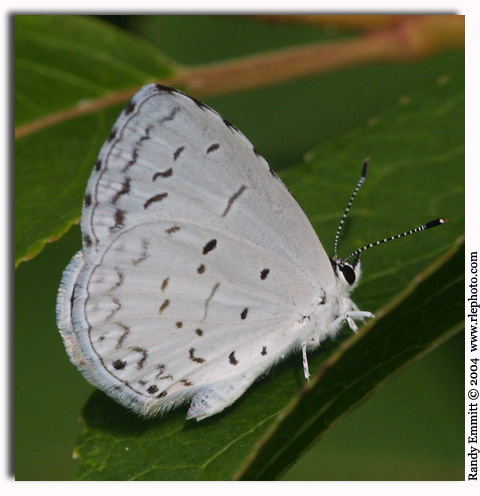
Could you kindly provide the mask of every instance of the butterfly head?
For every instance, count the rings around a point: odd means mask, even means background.
[[[349,263],[337,257],[330,258],[333,270],[341,286],[350,291],[355,288],[359,281],[361,274],[361,265],[359,256],[357,256],[353,263]]]

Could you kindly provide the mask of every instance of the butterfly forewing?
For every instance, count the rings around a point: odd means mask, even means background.
[[[167,409],[191,397],[204,386],[218,381],[228,385],[240,382],[244,388],[290,349],[296,338],[297,326],[318,302],[319,287],[327,291],[334,285],[334,277],[327,256],[307,218],[281,181],[244,136],[214,111],[182,93],[150,84],[139,92],[121,115],[102,149],[87,186],[82,217],[83,251],[66,272],[59,300],[59,321],[71,357],[90,381],[127,405],[145,414]]]

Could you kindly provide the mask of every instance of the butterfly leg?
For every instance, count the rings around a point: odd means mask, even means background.
[[[345,320],[353,332],[358,332],[358,327],[353,319],[362,320],[362,321],[366,318],[371,318],[375,316],[371,312],[365,311],[353,310],[355,311],[350,311],[338,317],[332,323],[330,327],[331,330],[336,330]]]
[[[345,320],[352,331],[356,333],[358,331],[358,327],[355,322],[351,317],[347,315]]]
[[[302,346],[302,355],[303,363],[304,375],[306,380],[309,381],[310,376],[308,363],[307,352],[307,343],[303,342],[301,346]]]

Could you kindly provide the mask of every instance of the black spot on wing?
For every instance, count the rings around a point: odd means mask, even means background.
[[[222,218],[223,216],[224,218],[231,208],[233,204],[240,196],[246,188],[246,186],[242,185],[229,199],[227,203],[227,205],[223,213],[222,214]]]
[[[169,193],[165,192],[156,195],[148,199],[144,204],[144,209],[146,209],[153,203],[159,202],[161,201],[169,195],[167,194]]]
[[[141,356],[137,363],[137,369],[139,370],[143,368],[144,364],[148,357],[148,353],[146,349],[136,346],[135,347],[131,347],[130,350],[140,354]]]
[[[128,195],[130,192],[131,179],[129,177],[125,177],[124,182],[123,181],[121,189],[112,197],[111,202],[113,206],[117,203],[121,196],[126,195]]]
[[[170,111],[170,113],[169,114],[161,119],[160,122],[163,123],[170,121],[172,121],[178,113],[179,112],[181,111],[180,107],[176,106]]]
[[[173,376],[171,374],[165,375],[165,371],[166,367],[164,364],[159,364],[157,365],[156,366],[156,370],[157,368],[158,372],[155,377],[155,379],[160,380],[173,380]]]
[[[113,318],[118,311],[122,308],[122,306],[118,297],[112,297],[112,301],[116,306],[116,308],[113,308],[110,313],[106,318],[105,320],[109,320]]]
[[[136,145],[137,147],[141,145],[142,145],[143,141],[145,141],[151,139],[150,135],[150,131],[154,128],[153,124],[149,124],[145,129],[144,134],[137,140]]]
[[[124,111],[125,115],[128,115],[133,112],[136,106],[134,102],[132,101],[131,100],[127,106]]]
[[[238,364],[238,360],[236,358],[234,354],[235,353],[234,351],[230,353],[228,357],[229,361],[229,363],[233,365],[237,365]]]
[[[202,358],[194,356],[195,350],[196,349],[192,348],[189,351],[189,359],[197,363],[204,363],[206,360]]]
[[[207,317],[208,309],[210,303],[216,292],[220,286],[220,284],[218,281],[213,287],[211,291],[209,296],[205,302],[204,316],[203,319],[204,321]]]
[[[118,208],[115,210],[114,219],[114,226],[111,226],[109,229],[111,232],[121,228],[124,227],[125,223],[125,219],[126,211]]]
[[[113,362],[112,365],[115,370],[120,370],[124,369],[127,363],[128,362],[118,359]]]
[[[245,320],[248,314],[249,309],[248,308],[244,308],[244,309],[241,313],[240,315],[242,320]]]
[[[117,275],[118,279],[115,283],[110,289],[109,287],[108,293],[110,293],[114,291],[118,288],[124,283],[125,277],[123,272],[117,267],[114,268],[114,269]]]
[[[113,128],[109,135],[107,139],[107,142],[111,142],[112,141],[116,138],[117,134],[117,129],[115,128]]]
[[[131,158],[130,159],[121,171],[125,173],[130,167],[131,167],[136,164],[138,157],[138,148],[134,148],[131,154]]]
[[[217,244],[217,240],[215,239],[213,239],[206,243],[206,244],[203,248],[203,254],[205,255],[207,254],[215,248]]]
[[[178,226],[173,226],[173,227],[166,229],[165,232],[170,235],[174,233],[179,231],[180,229],[180,227]]]
[[[124,324],[122,323],[116,323],[117,326],[122,330],[122,334],[118,340],[115,348],[118,349],[122,347],[125,340],[130,333],[130,328]]]
[[[154,182],[157,178],[161,177],[164,178],[171,177],[173,173],[173,169],[171,168],[163,172],[158,172],[154,174],[152,178],[152,182]]]
[[[135,267],[136,266],[143,262],[147,259],[149,255],[148,250],[150,243],[148,239],[142,239],[142,251],[139,258],[133,259],[132,258],[132,263]]]
[[[180,155],[185,149],[185,148],[186,147],[182,146],[178,148],[177,148],[173,155],[173,160],[176,161]]]
[[[160,314],[168,307],[170,303],[169,299],[165,299],[159,309],[159,314]]]
[[[267,277],[270,271],[268,268],[266,268],[261,271],[260,276],[261,280],[265,280]]]
[[[218,149],[219,149],[220,145],[217,143],[213,143],[215,144],[210,145],[207,150],[206,153],[209,154]]]

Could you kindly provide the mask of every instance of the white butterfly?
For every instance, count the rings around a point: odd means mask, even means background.
[[[181,92],[158,85],[148,85],[138,92],[120,116],[103,147],[87,185],[81,223],[83,246],[66,268],[59,291],[57,306],[57,321],[69,356],[88,381],[140,415],[153,416],[192,399],[187,418],[203,419],[220,412],[233,403],[262,374],[293,351],[302,350],[305,376],[309,375],[306,349],[317,348],[322,340],[336,332],[345,320],[356,331],[355,320],[373,316],[370,312],[360,311],[348,296],[360,278],[359,249],[353,265],[335,257],[330,260],[306,216],[280,179],[245,137],[235,127],[210,108]]]

